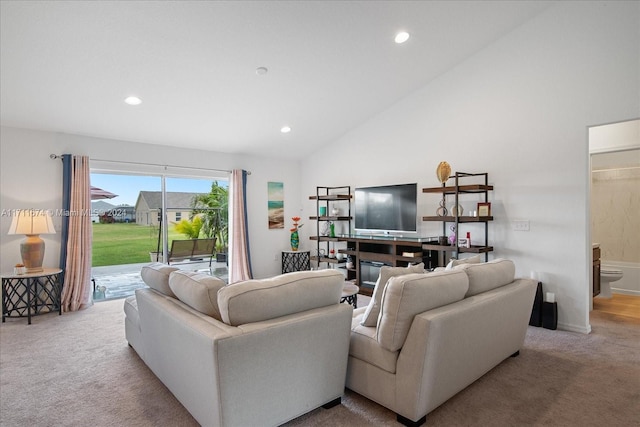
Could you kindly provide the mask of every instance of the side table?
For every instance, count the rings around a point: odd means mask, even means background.
[[[310,270],[310,251],[282,251],[282,274],[290,272]]]
[[[345,281],[340,301],[341,303],[345,302],[349,304],[353,305],[354,309],[357,308],[357,296],[360,290],[358,286],[349,281]]]
[[[62,269],[56,268],[46,268],[39,272],[20,274],[2,274],[2,323],[8,317],[26,317],[31,325],[31,317],[43,313],[43,309],[47,308],[49,312],[58,311],[60,316],[62,312],[61,302],[62,278]]]

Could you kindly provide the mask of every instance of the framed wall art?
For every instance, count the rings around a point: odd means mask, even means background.
[[[284,199],[283,182],[268,182],[268,223],[269,229],[284,229]]]

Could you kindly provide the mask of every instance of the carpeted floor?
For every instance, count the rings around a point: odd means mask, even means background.
[[[0,328],[0,426],[197,426],[196,422],[127,345],[124,335],[123,300],[101,302],[82,312],[37,316],[29,327],[24,319],[9,319]],[[592,312],[593,332],[588,335],[529,327],[525,344],[519,357],[508,359],[427,416],[427,426],[640,426],[640,322],[629,322]],[[290,422],[287,426],[398,426],[392,412],[352,392],[346,390],[342,405],[328,410],[317,409]]]

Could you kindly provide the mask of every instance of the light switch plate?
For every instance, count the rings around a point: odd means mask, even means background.
[[[516,231],[530,231],[530,224],[529,220],[514,220],[513,222],[512,220],[513,226],[513,230]]]

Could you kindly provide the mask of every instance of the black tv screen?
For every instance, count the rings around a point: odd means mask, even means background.
[[[355,216],[355,231],[400,232],[417,232],[417,183],[412,184],[405,184],[356,188],[354,196]]]

